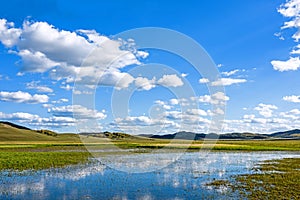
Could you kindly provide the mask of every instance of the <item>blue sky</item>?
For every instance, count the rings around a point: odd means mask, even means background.
[[[299,37],[300,0],[228,1],[157,1],[88,1],[83,4],[78,1],[11,1],[1,4],[0,14],[0,120],[11,121],[37,129],[45,128],[61,132],[106,131],[120,131],[135,134],[146,133],[163,134],[183,130],[201,132],[208,132],[212,130],[214,117],[218,116],[222,118],[222,132],[246,132],[270,133],[275,131],[299,128],[300,124],[300,82]],[[124,31],[144,27],[160,27],[174,30],[192,38],[203,47],[215,63],[220,76],[217,80],[210,80],[194,69],[192,65],[178,55],[157,49],[140,49],[134,37],[129,40],[124,38],[118,39],[114,36]],[[225,87],[225,92],[210,93],[208,87]],[[188,85],[193,89],[193,95],[187,93]],[[117,62],[104,69],[117,56]],[[170,38],[170,43],[179,43]],[[93,52],[98,54],[92,59]]]

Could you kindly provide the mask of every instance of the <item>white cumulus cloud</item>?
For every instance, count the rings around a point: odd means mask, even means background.
[[[257,104],[259,105],[255,107],[254,110],[258,111],[260,115],[264,116],[265,117],[272,117],[273,111],[277,109],[278,109],[278,107],[274,105],[269,104],[265,104],[261,103],[259,104]]]
[[[227,96],[222,92],[217,92],[211,95],[204,95],[196,97],[191,97],[192,102],[193,101],[196,101],[204,103],[209,103],[215,105],[219,104],[220,105],[226,104],[224,103],[230,99],[228,96]]]
[[[155,77],[151,79],[148,79],[144,77],[137,77],[135,80],[135,84],[138,89],[145,90],[151,90],[151,89],[156,87],[156,79]]]
[[[279,72],[288,71],[293,71],[297,70],[300,66],[300,61],[299,57],[292,57],[288,60],[284,61],[275,60],[271,61],[272,66],[273,64],[273,69],[276,70],[281,71]]]
[[[33,82],[26,83],[26,88],[29,89],[33,89],[39,91],[37,92],[52,93],[53,91],[54,90],[46,86],[41,85],[37,85],[39,84],[39,81],[35,82],[37,81],[31,81]]]
[[[52,107],[47,111],[56,117],[68,117],[72,118],[73,117],[77,119],[93,119],[93,118],[101,120],[106,118],[106,116],[105,111],[100,111],[102,112],[92,109],[90,109],[80,105],[68,105],[66,106]]]
[[[285,101],[297,103],[300,103],[300,96],[292,95],[290,96],[284,96],[283,99]]]
[[[21,103],[27,103],[32,104],[43,103],[47,103],[49,99],[49,97],[48,96],[43,94],[43,95],[36,94],[32,95],[26,92],[19,91],[15,92],[12,92],[0,91],[0,100],[3,101]]]
[[[137,65],[141,64],[139,59],[148,57],[147,52],[137,50],[134,45],[134,41],[130,41],[114,40],[100,34],[93,30],[81,30],[75,31],[61,30],[46,22],[35,22],[25,21],[22,26],[18,28],[11,22],[9,22],[5,19],[0,19],[0,42],[9,48],[9,52],[19,55],[22,62],[20,75],[27,72],[42,73],[49,71],[51,78],[58,80],[65,80],[70,83],[75,81],[85,85],[105,85],[114,86],[118,89],[126,88],[135,80],[131,75],[120,70],[129,65]]]
[[[184,84],[182,80],[177,75],[173,74],[171,75],[163,75],[163,77],[158,80],[157,83],[163,86],[168,87],[178,87],[183,85]]]
[[[209,83],[210,82],[209,79],[205,78],[201,78],[200,80],[199,78],[199,83]]]
[[[169,87],[178,87],[183,85],[184,84],[180,77],[179,77],[175,74],[168,75],[169,74],[165,75],[162,75],[164,76],[157,80],[155,76],[151,79],[149,79],[145,77],[138,77],[134,79],[135,81],[135,86],[140,90],[150,90],[160,85],[160,86]]]
[[[300,38],[300,1],[298,0],[287,0],[286,2],[282,4],[278,10],[278,12],[289,19],[289,20],[285,22],[281,29],[287,29],[291,28],[296,29],[296,31],[292,36],[293,39],[298,43]],[[271,63],[273,67],[273,69],[281,72],[286,71],[294,71],[300,68],[300,61],[299,57],[291,57],[287,60],[283,61],[279,60],[275,60],[271,61]],[[292,54],[298,54],[300,53],[299,48],[299,44],[293,48],[293,50],[289,53]],[[279,36],[282,33],[278,33]],[[281,35],[280,38],[284,38]]]
[[[300,30],[299,32],[300,25],[299,21],[300,15],[300,1],[298,0],[288,0],[286,3],[282,4],[278,10],[278,12],[282,14],[285,18],[286,17],[290,18],[290,21],[285,22],[284,25],[283,27],[282,25],[282,29],[291,28],[297,28],[297,32],[291,37],[294,38],[297,43],[300,38]]]
[[[70,126],[74,125],[75,121],[75,119],[74,118],[66,117],[55,117],[44,118],[39,116],[39,115],[28,113],[22,112],[10,113],[6,113],[0,112],[0,118],[1,120],[5,120],[16,121],[22,123],[27,123],[28,125],[35,126],[39,127],[39,129],[43,127],[50,128],[57,127]]]
[[[229,86],[233,84],[244,83],[248,80],[244,79],[241,79],[229,78],[221,78],[211,83],[212,86]]]
[[[5,19],[0,19],[0,40],[5,46],[10,47],[14,46],[18,41],[21,34],[21,30],[16,28],[14,28],[14,23],[10,22],[6,22],[8,21]]]
[[[239,69],[236,69],[231,71],[225,72],[221,72],[222,75],[229,76],[236,74],[238,71],[239,73]]]

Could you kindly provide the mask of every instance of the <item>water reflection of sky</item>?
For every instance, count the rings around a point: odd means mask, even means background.
[[[56,169],[43,171],[18,173],[12,172],[1,172],[0,183],[0,199],[144,199],[199,199],[206,198],[221,199],[227,197],[226,188],[222,188],[218,190],[205,186],[205,183],[218,179],[230,178],[231,175],[247,173],[251,173],[251,169],[258,163],[264,160],[274,159],[288,157],[299,157],[299,155],[280,152],[281,153],[233,153],[215,152],[207,155],[202,155],[198,153],[187,153],[178,160],[167,167],[160,170],[144,173],[130,173],[113,169],[99,163],[94,163],[62,169]],[[119,157],[111,156],[111,163],[121,167],[139,170],[140,167],[145,168],[155,161],[158,165],[169,160],[175,155],[166,154],[162,154],[158,157],[154,154],[139,154],[131,155],[121,162]],[[119,163],[112,163],[115,161]]]

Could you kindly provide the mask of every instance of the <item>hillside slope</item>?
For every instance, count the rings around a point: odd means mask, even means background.
[[[11,123],[7,122],[0,122],[0,142],[4,143],[13,141],[16,142],[37,141],[42,142],[46,142],[50,141],[57,142],[80,142],[78,135],[74,134],[58,134],[54,136],[36,132],[38,131],[31,130],[28,128]]]

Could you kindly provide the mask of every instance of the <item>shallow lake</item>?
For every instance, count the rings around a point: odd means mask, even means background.
[[[286,152],[249,152],[245,153],[237,152],[213,152],[207,153],[191,152],[181,155],[177,155],[176,153],[113,155],[107,157],[99,162],[93,162],[89,164],[69,167],[61,169],[56,169],[36,171],[16,172],[12,172],[4,171],[0,172],[0,199],[143,199],[145,200],[156,199],[224,199],[233,197],[238,198],[238,193],[234,194],[228,191],[227,188],[215,189],[204,185],[216,179],[229,179],[233,175],[249,173],[253,173],[252,168],[265,160],[292,157],[300,157],[300,155]]]

